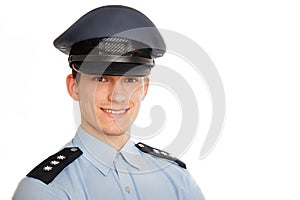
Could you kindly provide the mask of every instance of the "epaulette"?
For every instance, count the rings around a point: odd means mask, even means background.
[[[65,148],[60,151],[57,153],[49,157],[42,162],[37,166],[29,173],[28,172],[27,177],[30,177],[35,178],[45,183],[46,184],[48,184],[53,181],[56,176],[65,168],[71,163],[75,160],[82,155],[82,151],[78,148],[76,147],[73,147],[69,148]]]
[[[185,169],[186,169],[186,164],[177,158],[170,155],[169,153],[162,150],[160,150],[156,148],[154,148],[143,143],[140,142],[135,145],[135,146],[142,151],[142,152],[147,153],[154,156],[166,159],[176,162],[179,166]]]

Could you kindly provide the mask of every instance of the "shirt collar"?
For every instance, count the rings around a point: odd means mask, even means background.
[[[125,160],[131,165],[136,168],[139,169],[142,167],[141,162],[141,154],[136,148],[134,142],[129,139],[123,147],[119,152],[123,155]]]
[[[77,131],[76,135],[73,141],[76,146],[83,150],[84,154],[90,162],[91,162],[106,176],[110,170],[115,167],[113,163],[118,153],[120,153],[129,164],[139,170],[140,169],[144,168],[145,162],[141,156],[141,152],[137,150],[133,141],[129,139],[120,151],[118,151],[109,145],[91,135],[84,130],[80,126]]]

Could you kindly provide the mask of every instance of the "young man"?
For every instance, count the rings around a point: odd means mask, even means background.
[[[165,53],[165,43],[159,32],[148,18],[137,10],[122,6],[104,6],[91,11],[82,17],[53,42],[56,48],[69,55],[69,63],[73,73],[66,78],[68,94],[75,100],[79,102],[81,114],[81,124],[73,140],[67,144],[64,149],[46,159],[29,173],[20,183],[12,199],[19,200],[65,200],[104,199],[115,200],[124,199],[133,200],[138,199],[145,200],[156,199],[171,200],[180,199],[203,200],[204,198],[199,188],[186,169],[185,164],[176,158],[172,157],[166,152],[153,148],[142,143],[134,144],[130,138],[130,127],[137,115],[141,103],[147,92],[149,84],[148,76],[154,64],[154,58],[161,56]]]

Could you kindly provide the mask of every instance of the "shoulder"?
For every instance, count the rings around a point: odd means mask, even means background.
[[[169,153],[165,151],[152,147],[143,143],[140,142],[135,145],[139,150],[143,152],[151,155],[155,157],[162,158],[166,160],[172,161],[175,165],[175,163],[179,166],[185,169],[186,169],[186,164],[177,158],[173,156]]]
[[[25,177],[25,178],[21,180],[19,184],[15,191],[12,199],[15,200],[41,200],[39,199],[48,200],[57,200],[68,199],[67,195],[61,188],[57,187],[50,187],[47,185],[36,179],[28,177]]]
[[[137,143],[135,146],[141,151],[147,154],[151,155],[155,158],[161,158],[167,161],[169,161],[174,164],[172,165],[167,165],[170,167],[164,168],[164,173],[166,173],[169,175],[167,176],[176,186],[176,188],[184,188],[181,190],[183,193],[184,199],[199,199],[203,200],[205,199],[199,187],[196,182],[186,168],[186,164],[177,158],[170,155],[169,153],[150,146],[143,143]],[[182,168],[176,167],[173,165],[177,165],[181,167]]]
[[[82,155],[82,151],[76,147],[69,147],[63,149],[56,153],[50,156],[38,165],[31,171],[27,175],[18,185],[13,197],[13,200],[25,200],[23,199],[38,200],[42,199],[49,200],[54,200],[67,199],[68,197],[65,191],[60,187],[56,187],[56,185],[52,184],[54,179],[60,174],[72,163],[78,158]]]
[[[27,177],[33,178],[41,181],[46,184],[48,184],[52,182],[55,178],[58,175],[69,165],[82,155],[82,151],[77,147],[69,147],[63,149],[56,153],[50,156],[38,165],[31,171],[27,174]]]

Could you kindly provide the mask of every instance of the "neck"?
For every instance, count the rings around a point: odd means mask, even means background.
[[[114,148],[114,149],[119,150],[125,145],[129,138],[130,138],[129,133],[121,133],[117,134],[105,133],[104,131],[95,129],[89,126],[85,126],[84,124],[81,124],[81,127],[88,133],[98,139]]]
[[[105,133],[102,132],[98,134],[100,136],[96,138],[106,143],[116,149],[116,150],[120,150],[126,143],[130,137],[129,134],[125,133],[124,133],[121,135],[112,135]]]

